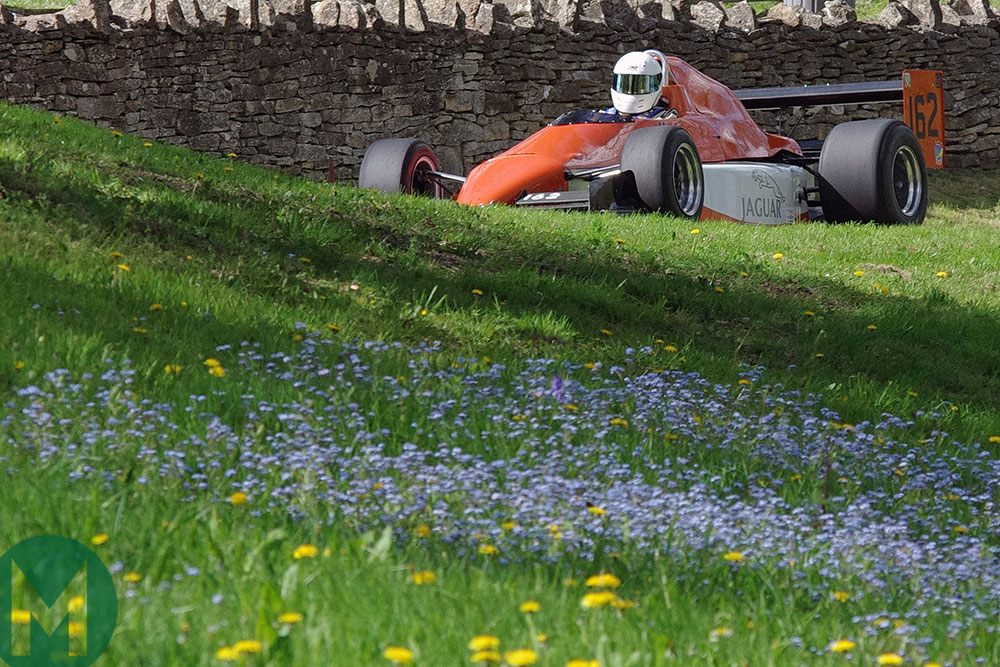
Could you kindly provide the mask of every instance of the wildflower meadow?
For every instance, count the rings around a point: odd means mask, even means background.
[[[1000,445],[998,316],[1000,188],[992,171],[934,174],[930,220],[920,228],[814,224],[767,228],[668,219],[479,209],[316,183],[252,167],[233,154],[206,156],[22,108],[0,106],[0,401],[0,551],[35,535],[58,534],[83,542],[107,565],[119,599],[115,631],[98,665],[536,665],[579,667],[642,665],[1000,665],[997,610],[1000,606]],[[80,597],[65,602],[70,642],[86,642]],[[33,612],[18,606],[10,619],[15,644],[26,639]]]

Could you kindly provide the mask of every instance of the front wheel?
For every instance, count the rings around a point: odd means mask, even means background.
[[[704,176],[699,154],[689,133],[679,126],[660,126],[640,129],[631,132],[626,140],[621,159],[621,170],[633,172],[638,196],[647,210],[664,212],[681,218],[700,218],[704,201]]]
[[[922,150],[912,131],[899,120],[874,119],[843,123],[835,126],[823,144],[819,164],[820,199],[826,220],[835,222],[858,221],[872,221],[888,224],[920,224],[925,218],[928,201],[927,172]]]
[[[413,139],[394,138],[379,140],[373,143],[366,152],[361,163],[359,177],[359,187],[372,189],[387,193],[403,192],[409,194],[419,194],[440,198],[444,196],[443,188],[430,172],[439,171],[439,162],[431,148],[423,142]]]

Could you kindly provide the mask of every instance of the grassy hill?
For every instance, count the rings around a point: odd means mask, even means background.
[[[774,228],[635,217],[475,209],[301,180],[243,164],[236,155],[211,157],[20,108],[0,105],[0,387],[10,398],[0,419],[7,482],[0,489],[5,544],[50,531],[93,542],[118,581],[122,610],[108,663],[214,664],[232,658],[258,664],[388,664],[387,646],[408,646],[423,664],[460,664],[473,634],[494,634],[555,666],[578,656],[603,664],[839,664],[845,658],[830,642],[850,638],[860,665],[889,653],[916,664],[998,658],[990,625],[974,615],[995,601],[995,450],[1000,444],[999,255],[995,249],[1000,187],[996,172],[934,172],[930,219],[920,227],[809,224]],[[587,576],[605,570],[625,580],[614,595],[581,610]],[[542,612],[518,612],[525,600],[539,601]],[[961,591],[946,609],[945,594],[960,579]]]

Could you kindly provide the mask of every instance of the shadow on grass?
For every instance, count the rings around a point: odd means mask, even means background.
[[[293,204],[276,194],[213,179],[178,190],[178,179],[153,179],[131,166],[103,167],[100,179],[58,177],[44,163],[29,172],[8,161],[0,161],[0,182],[10,192],[30,197],[72,234],[97,241],[145,239],[162,249],[161,269],[173,272],[186,253],[224,263],[240,263],[264,255],[282,259],[282,273],[254,277],[251,262],[241,284],[250,294],[296,305],[307,287],[297,279],[286,285],[282,279],[301,271],[296,258],[310,257],[310,279],[332,283],[355,279],[411,302],[434,290],[447,296],[450,310],[473,321],[491,307],[469,294],[474,287],[497,299],[501,311],[513,317],[554,312],[575,334],[564,338],[526,333],[517,341],[494,340],[498,348],[530,353],[592,355],[611,360],[620,356],[625,345],[652,344],[657,338],[682,348],[674,357],[661,353],[654,365],[689,367],[731,382],[741,364],[760,365],[781,373],[791,365],[803,388],[839,391],[853,383],[890,402],[912,391],[927,399],[933,396],[995,410],[1000,392],[1000,348],[994,344],[999,321],[995,313],[962,306],[940,292],[920,300],[871,295],[808,275],[795,285],[758,267],[753,277],[740,279],[741,262],[724,257],[672,275],[648,252],[629,264],[577,241],[521,233],[507,236],[490,233],[487,211],[406,206],[346,187],[326,202]],[[243,319],[233,327],[212,323],[176,328],[178,350],[191,344],[184,336],[229,342],[262,337],[261,324]],[[357,333],[368,336],[425,337],[426,329],[406,330],[397,320],[368,316]],[[107,341],[143,357],[159,358],[162,343],[108,333]],[[100,300],[105,292],[87,285],[63,285],[60,297],[64,302]],[[118,296],[112,306],[121,313],[145,313],[150,305]],[[995,207],[990,191],[970,201],[956,185],[956,203]],[[15,276],[14,285],[48,278],[39,274]],[[81,327],[81,335],[106,326],[93,319]],[[464,348],[460,335],[444,340],[457,349]],[[725,291],[719,292],[715,276],[727,276]],[[870,305],[877,300],[878,321],[875,329]],[[128,184],[114,190],[115,178]]]

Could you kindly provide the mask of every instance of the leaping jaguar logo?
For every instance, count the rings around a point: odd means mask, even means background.
[[[760,190],[768,189],[773,192],[780,205],[784,205],[786,198],[779,185],[771,175],[759,170],[754,170],[751,175],[753,181],[758,184]]]

